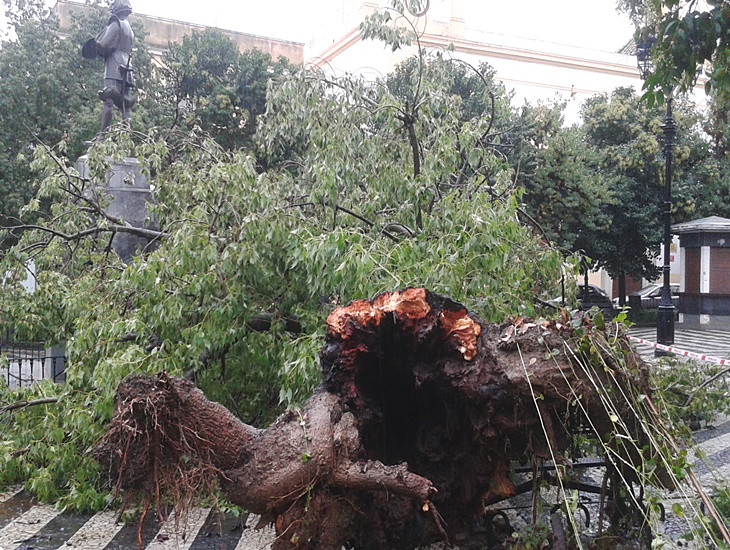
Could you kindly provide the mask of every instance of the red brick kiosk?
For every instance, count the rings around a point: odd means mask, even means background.
[[[716,216],[710,217],[674,225],[672,229],[680,237],[680,267],[681,271],[679,309],[680,321],[685,328],[715,329],[730,328],[730,219]]]

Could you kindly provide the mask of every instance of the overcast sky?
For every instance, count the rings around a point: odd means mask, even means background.
[[[511,2],[502,0],[464,0],[467,26],[487,31],[606,51],[616,51],[632,37],[633,29],[627,17],[616,13],[614,0],[515,0]],[[335,8],[349,5],[360,6],[362,0],[245,0],[238,2],[230,0],[131,0],[134,11],[139,13],[305,43],[309,42],[314,32],[321,32],[322,23]],[[0,26],[4,29],[5,25],[0,14]],[[56,0],[47,0],[50,8]]]
[[[633,29],[627,17],[616,13],[615,8],[616,0],[517,0],[513,1],[483,0],[466,0],[465,16],[470,27],[506,34],[607,51],[616,51],[632,37]],[[346,4],[359,6],[361,2],[357,0],[275,0],[234,2],[230,0],[131,0],[135,12],[301,42],[308,42],[314,29],[320,28],[318,23],[327,7]]]
[[[490,31],[509,35],[536,39],[592,49],[615,52],[633,38],[634,28],[627,16],[616,12],[616,0],[517,0],[513,1],[465,0],[470,6],[469,10],[473,13],[474,21],[468,24],[476,26],[481,20],[481,26]]]

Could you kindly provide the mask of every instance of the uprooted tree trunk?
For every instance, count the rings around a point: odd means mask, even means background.
[[[520,318],[500,326],[483,323],[455,302],[421,289],[409,289],[351,303],[329,315],[325,347],[321,354],[323,383],[301,410],[285,412],[272,427],[260,430],[242,423],[220,405],[209,401],[191,383],[162,374],[155,377],[130,376],[118,389],[116,415],[95,456],[110,479],[119,489],[157,499],[166,494],[181,499],[217,480],[230,501],[274,523],[278,536],[273,548],[338,549],[348,544],[361,548],[407,548],[463,535],[484,512],[485,504],[514,494],[509,462],[546,458],[560,461],[571,443],[572,435],[589,426],[629,464],[642,458],[614,436],[619,425],[641,450],[643,437],[625,396],[648,393],[645,365],[633,354],[624,338],[614,339],[629,352],[619,364],[595,342],[608,336],[586,322],[581,333],[556,321],[537,324]],[[593,332],[594,344],[586,344],[585,331]],[[594,354],[582,361],[575,360],[582,353]]]

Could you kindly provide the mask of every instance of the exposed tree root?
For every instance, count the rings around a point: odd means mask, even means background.
[[[153,378],[137,376],[125,380],[118,389],[116,415],[95,456],[113,484],[124,491],[161,498],[164,493],[186,502],[197,489],[219,481],[230,501],[276,524],[276,549],[338,549],[346,543],[362,548],[407,548],[464,535],[489,502],[510,496],[516,491],[510,479],[510,461],[548,457],[562,462],[574,436],[587,426],[602,437],[628,465],[639,462],[644,437],[624,396],[648,392],[646,368],[620,336],[614,344],[628,351],[619,363],[601,351],[600,344],[584,350],[586,340],[565,324],[517,319],[500,326],[482,323],[461,305],[417,288],[352,303],[331,313],[322,355],[323,383],[300,411],[288,411],[272,426],[261,431],[241,423],[220,405],[208,401],[191,383],[162,374]],[[622,430],[636,445],[628,447],[610,435]],[[583,328],[604,342],[608,335],[587,324]],[[613,409],[607,410],[605,399],[610,399]]]

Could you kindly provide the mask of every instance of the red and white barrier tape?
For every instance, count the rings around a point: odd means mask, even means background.
[[[718,364],[721,365],[730,365],[730,359],[723,359],[676,348],[638,338],[637,337],[629,336],[630,340],[651,346],[651,347],[676,354],[681,355],[700,360]]]

